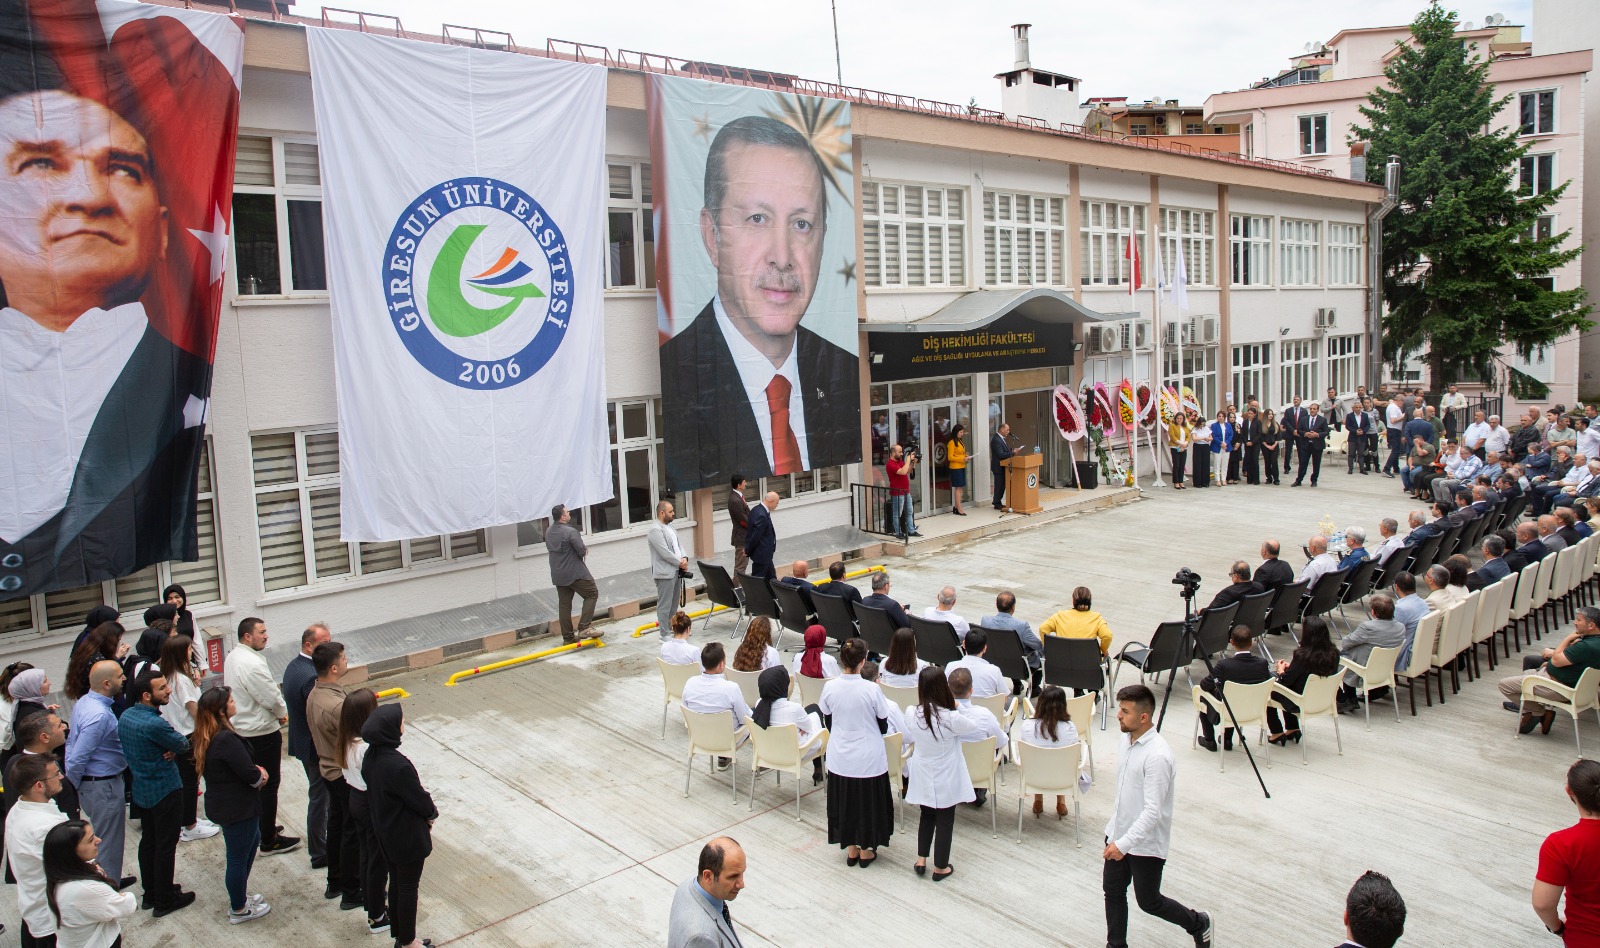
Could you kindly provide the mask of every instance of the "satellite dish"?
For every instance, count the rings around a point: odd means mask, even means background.
[[[1458,27],[1459,31],[1471,31],[1475,29],[1474,24],[1469,20],[1465,20],[1460,23]]]

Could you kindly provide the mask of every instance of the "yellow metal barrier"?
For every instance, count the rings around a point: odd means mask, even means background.
[[[379,700],[390,697],[403,698],[407,698],[411,696],[402,688],[397,687],[375,692],[376,696]]]
[[[885,568],[882,564],[845,573],[845,580],[857,578],[876,572],[883,572]],[[691,619],[699,618],[731,608],[723,605],[716,605],[709,609],[703,609],[685,614]],[[653,621],[637,627],[630,636],[634,638],[640,637],[650,630],[658,629],[659,621]],[[810,580],[813,585],[819,585],[823,582],[832,581],[825,579]]]
[[[480,674],[491,672],[577,650],[585,647],[604,648],[604,643],[597,639],[586,639],[575,643],[566,644],[532,653],[522,656],[464,670],[452,674],[445,682],[445,686],[454,686],[461,681]]]

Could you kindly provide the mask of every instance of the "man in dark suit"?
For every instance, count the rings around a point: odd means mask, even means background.
[[[1254,684],[1270,680],[1273,676],[1270,663],[1251,650],[1253,635],[1248,626],[1238,625],[1230,632],[1229,645],[1235,653],[1214,663],[1212,674],[1201,681],[1201,688],[1215,697],[1222,697],[1224,684],[1229,681],[1244,684]],[[1213,752],[1217,751],[1214,729],[1222,714],[1213,710],[1200,717],[1203,734],[1199,741],[1199,745]],[[1224,729],[1224,748],[1232,750],[1233,727]]]
[[[1369,870],[1359,878],[1348,893],[1344,918],[1348,938],[1337,948],[1393,948],[1403,934],[1406,915],[1405,903],[1387,876]]]
[[[0,476],[0,595],[8,599],[117,578],[158,560],[198,558],[194,489],[211,368],[207,360],[180,349],[150,323],[141,297],[167,261],[170,216],[157,189],[150,149],[143,134],[104,105],[58,89],[18,93],[0,102],[0,155],[25,156],[0,167],[0,200],[10,222],[0,240],[0,347],[18,363],[42,366],[8,383],[9,396],[0,410],[0,439],[14,473]]]
[[[829,581],[817,584],[813,592],[843,598],[848,603],[855,603],[862,602],[863,598],[859,589],[853,585],[845,581],[846,569],[842,561],[831,564],[828,569]]]
[[[713,140],[707,157],[700,231],[708,256],[717,273],[717,293],[686,328],[660,347],[667,485],[674,491],[702,487],[728,478],[734,470],[759,478],[860,461],[858,356],[800,325],[817,290],[827,219],[826,175],[806,137],[781,121],[762,116],[744,116],[724,125]]]
[[[1240,560],[1232,565],[1229,576],[1232,581],[1230,585],[1218,591],[1206,609],[1222,607],[1241,601],[1247,596],[1264,592],[1266,587],[1251,578],[1251,568],[1246,561]]]
[[[1468,574],[1466,585],[1469,591],[1476,591],[1494,583],[1510,574],[1511,568],[1504,557],[1506,553],[1505,541],[1498,536],[1491,534],[1483,539],[1481,547],[1484,559],[1483,565]]]
[[[903,606],[890,595],[890,578],[886,572],[872,573],[871,584],[872,593],[862,599],[861,604],[867,606],[883,610],[895,624],[896,628],[909,628],[910,623]]]
[[[1295,582],[1295,571],[1291,565],[1279,559],[1280,551],[1280,542],[1274,539],[1264,541],[1260,552],[1263,560],[1256,568],[1253,578],[1265,590],[1276,590],[1281,587]]]
[[[311,655],[318,645],[331,641],[331,631],[319,622],[306,627],[302,634],[300,651],[286,666],[281,681],[288,719],[288,754],[301,762],[308,781],[308,795],[305,839],[313,870],[324,868],[327,864],[326,835],[329,807],[329,789],[322,776],[317,749],[313,741],[307,717],[307,699],[318,678]]]
[[[1257,484],[1261,483],[1259,458],[1260,453],[1262,421],[1258,409],[1251,407],[1246,410],[1242,424],[1243,464],[1245,479],[1247,484]]]
[[[1294,396],[1292,405],[1284,410],[1280,423],[1283,430],[1283,474],[1291,473],[1291,460],[1301,432],[1309,416],[1307,410],[1303,407],[1300,396]]]
[[[731,535],[730,539],[735,555],[735,573],[746,573],[749,559],[744,547],[747,533],[750,509],[743,493],[747,479],[742,474],[734,473],[730,479],[730,490],[727,507],[731,525]]]
[[[1297,450],[1300,456],[1297,477],[1291,486],[1300,486],[1304,480],[1309,466],[1311,487],[1317,486],[1320,470],[1320,466],[1329,430],[1328,419],[1320,415],[1320,405],[1313,401],[1296,439]]]
[[[1006,468],[1002,467],[1001,462],[1012,458],[1015,452],[1010,446],[1008,438],[1010,431],[1010,425],[1003,421],[991,436],[990,449],[991,476],[993,483],[993,508],[997,510],[1003,509]]]
[[[798,591],[808,613],[815,614],[815,608],[812,599],[812,593],[816,588],[809,580],[809,563],[804,560],[795,560],[791,566],[791,574],[777,581],[781,584],[793,587]]]
[[[1368,456],[1366,452],[1366,438],[1371,432],[1371,418],[1358,401],[1346,415],[1344,421],[1345,430],[1348,436],[1346,445],[1347,459],[1347,474],[1354,473],[1358,460],[1362,475],[1368,474]]]
[[[775,581],[776,575],[773,560],[776,544],[775,528],[771,516],[778,506],[780,496],[775,492],[768,492],[762,502],[751,509],[745,545],[745,549],[751,560],[751,575]]]
[[[1525,521],[1516,527],[1516,537],[1519,544],[1515,552],[1525,560],[1525,565],[1540,561],[1545,556],[1551,552],[1549,547],[1541,541],[1537,527],[1533,521]]]

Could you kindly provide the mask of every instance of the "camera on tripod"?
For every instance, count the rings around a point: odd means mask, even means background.
[[[1188,567],[1182,567],[1174,576],[1170,583],[1182,586],[1182,594],[1184,598],[1192,598],[1197,592],[1203,578]]]

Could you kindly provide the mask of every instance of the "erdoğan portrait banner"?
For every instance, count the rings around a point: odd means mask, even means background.
[[[229,234],[244,39],[243,22],[236,17],[115,0],[0,0],[0,344],[0,436],[8,462],[0,466],[0,600],[118,578],[161,560],[197,560],[196,494]]]

